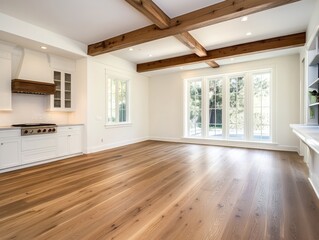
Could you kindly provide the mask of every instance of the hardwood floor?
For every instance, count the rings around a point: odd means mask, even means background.
[[[319,239],[319,203],[307,179],[306,166],[296,153],[241,149],[147,141],[95,154],[77,157],[40,166],[8,173],[0,174],[0,239],[69,239],[148,239],[198,240],[203,239],[255,239]]]

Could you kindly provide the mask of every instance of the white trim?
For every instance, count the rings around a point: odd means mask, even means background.
[[[87,149],[87,153],[93,153],[106,150],[111,149],[128,145],[145,141],[149,140],[149,137],[141,137],[143,138],[138,138],[130,140],[124,141],[108,144],[103,145],[94,147],[91,147]]]
[[[132,125],[132,122],[122,122],[118,123],[112,123],[103,125],[106,127],[104,128],[115,128],[128,127],[132,127],[133,123]]]
[[[319,185],[318,188],[317,190],[316,186],[310,177],[308,179],[317,197],[319,200]]]
[[[0,169],[0,173],[2,173],[17,170],[26,168],[30,167],[44,164],[67,159],[72,157],[84,155],[84,153],[82,152],[80,153],[74,154],[51,159],[45,160],[29,163],[24,163],[21,165],[13,167],[3,168],[5,169]]]

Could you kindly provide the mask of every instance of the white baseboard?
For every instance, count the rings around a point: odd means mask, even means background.
[[[312,174],[310,174],[310,177],[308,179],[313,189],[316,194],[318,199],[319,199],[319,178],[315,176]]]
[[[298,147],[281,145],[274,143],[269,143],[247,142],[236,141],[222,140],[203,139],[189,138],[172,138],[154,137],[150,137],[149,140],[171,142],[184,143],[199,144],[216,146],[235,147],[244,148],[261,149],[266,150],[285,151],[294,152],[298,152]]]
[[[144,138],[139,138],[125,141],[117,142],[109,144],[102,145],[93,147],[88,147],[87,152],[88,153],[93,153],[110,149],[120,147],[127,145],[128,145],[141,142],[148,140],[149,140],[149,137],[142,137]]]
[[[60,157],[56,158],[49,159],[35,162],[31,163],[25,163],[21,165],[7,168],[3,169],[0,170],[0,173],[8,172],[25,168],[31,167],[48,163],[58,161],[77,156],[80,156],[84,154],[83,152],[75,154]]]

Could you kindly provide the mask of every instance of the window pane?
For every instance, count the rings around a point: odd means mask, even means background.
[[[240,77],[231,77],[229,80],[230,87],[229,106],[229,134],[228,134],[230,138],[239,139],[243,139],[244,137],[244,126],[245,122],[244,115],[244,80],[243,76],[238,76]]]
[[[216,124],[222,125],[222,109],[216,109]]]
[[[126,106],[127,101],[126,97],[127,95],[127,91],[126,93],[127,87],[127,82],[125,81],[119,81],[119,85],[118,94],[119,98],[118,99],[119,118],[119,122],[126,122],[127,120],[127,115],[126,117],[127,111],[127,104]]]
[[[197,81],[190,81],[189,84],[189,124],[188,122],[189,128],[189,136],[201,136],[202,134],[202,122],[201,115],[202,95],[201,97],[202,84],[200,80],[195,80]]]
[[[128,112],[127,104],[128,102],[128,83],[126,80],[124,81],[120,79],[114,78],[108,78],[107,81],[107,90],[108,96],[107,100],[108,102],[107,107],[108,105],[107,114],[107,121],[110,123],[124,122],[128,121],[128,116],[127,118]]]
[[[209,79],[208,82],[209,90],[208,94],[209,98],[209,110],[208,135],[209,137],[222,136],[222,79],[218,78],[216,79]],[[217,128],[217,123],[218,125],[218,131]]]
[[[253,124],[254,127],[253,132],[253,136],[254,140],[267,141],[271,140],[270,129],[270,80],[271,76],[269,71],[268,73],[259,73],[253,74],[253,96],[254,94],[253,102],[254,100],[253,119],[254,123]]]

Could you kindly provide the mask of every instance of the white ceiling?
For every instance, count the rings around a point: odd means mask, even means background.
[[[152,24],[149,20],[131,6],[124,0],[22,0],[0,0],[0,12],[38,26],[87,44],[96,42]],[[303,0],[298,2],[262,12],[250,15],[247,22],[241,22],[240,19],[235,19],[203,28],[191,31],[192,35],[208,50],[231,45],[284,35],[305,31],[311,15],[316,0]],[[173,37],[166,38],[142,44],[133,47],[133,51],[126,49],[121,50],[111,53],[114,55],[135,63],[139,63],[188,54],[192,53],[189,49]],[[172,18],[185,13],[220,2],[222,0],[153,0],[168,16]],[[248,31],[253,34],[250,36],[245,36]]]

